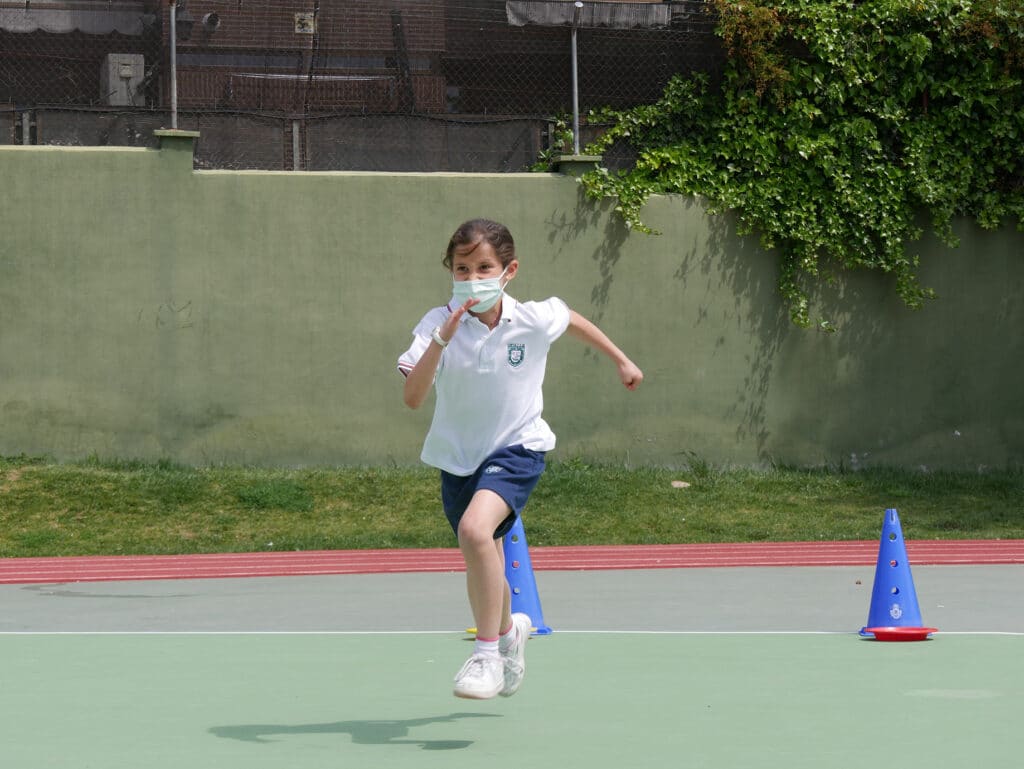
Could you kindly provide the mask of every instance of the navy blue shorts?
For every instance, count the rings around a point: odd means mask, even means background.
[[[527,449],[518,444],[493,452],[471,476],[457,476],[441,470],[441,490],[443,507],[447,518],[457,536],[459,523],[473,496],[479,489],[487,489],[499,495],[511,509],[511,513],[499,526],[494,533],[494,539],[500,539],[510,530],[525,506],[545,467],[544,453]]]

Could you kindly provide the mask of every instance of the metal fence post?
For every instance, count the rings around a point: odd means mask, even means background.
[[[573,113],[573,131],[574,155],[580,155],[580,129],[579,106],[578,68],[577,55],[577,36],[583,4],[580,0],[576,0],[574,4],[574,11],[571,40],[572,91]]]
[[[176,0],[169,0],[170,8],[170,39],[169,43],[170,61],[170,90],[171,112],[171,129],[176,130],[178,126],[177,113],[177,72],[176,49],[177,32],[176,28],[177,12],[177,7]]]

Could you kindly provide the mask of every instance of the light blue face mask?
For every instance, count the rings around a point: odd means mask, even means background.
[[[481,313],[491,309],[499,300],[503,293],[503,287],[501,281],[507,271],[508,267],[498,277],[476,280],[469,280],[465,281],[453,280],[453,297],[456,305],[460,306],[470,299],[479,299],[479,303],[470,308],[472,312]]]

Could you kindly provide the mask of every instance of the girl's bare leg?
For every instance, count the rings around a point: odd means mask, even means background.
[[[484,489],[475,494],[460,523],[458,533],[459,546],[465,562],[467,575],[467,591],[479,638],[496,639],[501,631],[511,626],[510,593],[505,574],[503,542],[493,538],[494,531],[509,514],[510,510],[504,500],[494,492]]]

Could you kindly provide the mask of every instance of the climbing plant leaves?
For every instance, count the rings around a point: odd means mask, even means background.
[[[919,308],[934,294],[917,280],[918,257],[908,253],[908,244],[921,237],[922,212],[942,241],[954,247],[953,218],[969,216],[988,229],[1013,221],[1024,226],[1024,0],[874,0],[865,3],[804,0],[709,0],[728,58],[720,84],[700,73],[674,77],[656,103],[627,110],[592,112],[590,122],[605,122],[609,127],[586,152],[600,155],[618,141],[632,146],[638,159],[632,168],[616,173],[600,168],[582,177],[589,197],[617,199],[616,208],[629,226],[650,233],[641,216],[643,205],[652,194],[678,193],[705,197],[712,212],[734,211],[742,234],[755,234],[781,257],[779,287],[795,323],[810,325],[808,287],[839,269],[873,269],[893,274],[896,291],[908,307]]]

